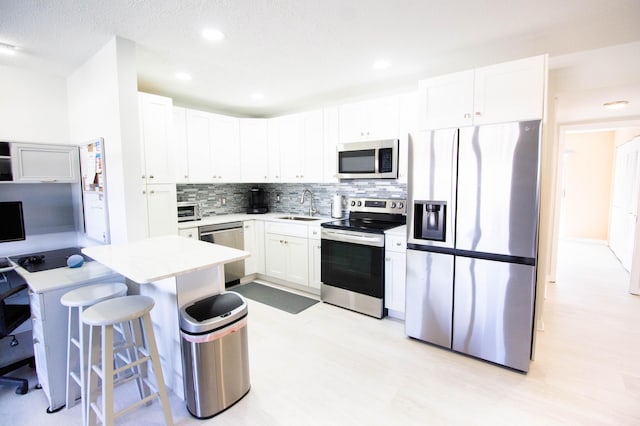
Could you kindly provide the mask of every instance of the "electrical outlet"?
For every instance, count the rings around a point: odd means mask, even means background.
[[[220,201],[222,206],[225,206],[226,204],[226,198],[224,197],[222,197]]]

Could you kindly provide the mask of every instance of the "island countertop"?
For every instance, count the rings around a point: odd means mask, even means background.
[[[143,240],[127,243],[89,247],[82,249],[83,253],[128,278],[140,284],[148,283],[221,265],[231,262],[244,259],[250,256],[249,252],[179,236],[170,235],[150,238]]]

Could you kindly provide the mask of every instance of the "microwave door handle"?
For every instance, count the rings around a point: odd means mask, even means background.
[[[380,149],[379,148],[375,148],[374,151],[374,173],[377,175],[379,172],[379,161],[380,161],[379,157],[380,153]]]

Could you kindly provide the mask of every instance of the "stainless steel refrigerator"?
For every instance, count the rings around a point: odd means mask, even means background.
[[[539,186],[540,121],[521,122],[442,130],[412,134],[409,140],[408,228],[405,330],[407,335],[466,354],[522,371],[528,371],[531,354],[535,295]]]

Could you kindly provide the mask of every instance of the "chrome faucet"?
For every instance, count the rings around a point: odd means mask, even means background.
[[[309,193],[309,198],[310,202],[309,209],[309,216],[313,216],[317,211],[314,205],[313,194],[313,192],[307,188],[305,188],[302,195],[300,203],[303,204],[304,202],[306,193]]]

